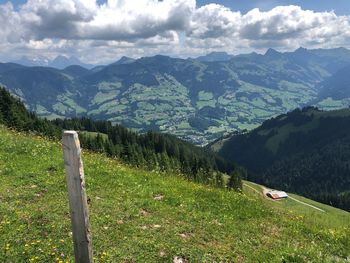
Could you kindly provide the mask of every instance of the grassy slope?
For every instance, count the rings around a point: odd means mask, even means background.
[[[309,207],[299,203],[291,199],[285,199],[277,201],[274,201],[269,198],[265,198],[262,194],[262,186],[248,181],[244,181],[244,187],[244,192],[249,195],[253,195],[269,205],[274,207],[280,210],[288,211],[293,213],[297,213],[299,216],[304,217],[307,222],[311,224],[315,225],[321,229],[325,227],[329,228],[346,226],[346,225],[350,226],[349,218],[350,214],[343,210],[324,204],[320,203],[304,197],[294,194],[288,193],[288,195],[304,203],[312,205],[325,211],[325,212],[318,211]],[[253,187],[256,191],[252,190]],[[256,193],[257,190],[260,194]],[[250,187],[246,187],[247,184]]]
[[[350,258],[350,243],[349,214],[344,213],[344,219],[332,224],[334,213],[328,213],[324,220],[313,221],[315,214],[302,212],[298,210],[277,208],[250,193],[242,194],[212,188],[192,183],[180,178],[141,171],[121,165],[118,161],[108,159],[101,155],[84,152],[83,156],[85,168],[88,195],[90,199],[90,209],[94,248],[96,262],[170,262],[174,256],[181,256],[194,261],[216,262],[221,261],[250,262],[281,262],[283,258],[287,262],[340,262]],[[15,133],[0,127],[0,262],[45,262],[64,261],[73,262],[68,209],[61,146],[57,143],[49,142],[41,138]],[[157,195],[165,196],[162,200],[154,200]]]

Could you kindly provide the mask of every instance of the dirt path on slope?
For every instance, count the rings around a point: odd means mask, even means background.
[[[262,193],[257,190],[251,186],[245,183],[243,184],[247,187],[251,189],[257,193],[259,194],[263,194],[263,196],[269,199],[266,194],[268,191],[273,190],[268,188],[267,188],[263,186],[256,184],[252,182],[249,183],[251,183],[261,188],[262,188]],[[288,194],[288,198],[303,205],[307,206],[322,212],[326,212],[326,211],[313,205],[306,203],[295,198],[289,195]],[[271,201],[273,201],[272,198]]]

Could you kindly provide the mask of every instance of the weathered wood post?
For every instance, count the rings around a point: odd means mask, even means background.
[[[64,161],[69,199],[70,212],[72,227],[74,245],[75,263],[93,263],[92,248],[87,201],[85,189],[85,183],[83,165],[81,158],[81,153],[80,144],[77,132],[73,131],[65,131],[62,138],[62,142],[64,154]]]

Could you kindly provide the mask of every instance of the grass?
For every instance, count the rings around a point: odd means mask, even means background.
[[[91,138],[95,138],[99,135],[101,136],[103,140],[107,140],[108,139],[108,135],[104,133],[92,132],[84,131],[80,131],[79,134],[82,134],[87,135]]]
[[[305,124],[296,127],[293,123],[289,123],[277,128],[271,129],[269,128],[265,130],[261,130],[257,133],[260,135],[265,135],[273,130],[277,133],[270,137],[266,142],[266,148],[275,154],[278,152],[279,146],[282,143],[294,132],[302,132],[306,133],[311,130],[315,129],[319,126],[320,118],[329,117],[345,117],[350,115],[350,111],[347,109],[339,109],[341,110],[325,111],[311,111],[305,114],[309,115],[313,114],[313,119]]]
[[[342,100],[335,100],[329,97],[325,99],[319,102],[318,102],[317,106],[321,108],[321,109],[328,110],[340,109],[341,108],[348,107],[349,103],[350,102],[346,99]]]
[[[350,227],[349,218],[350,214],[343,210],[330,206],[323,204],[301,196],[290,193],[288,195],[298,200],[308,204],[312,205],[325,211],[325,212],[318,211],[295,201],[289,198],[277,201],[274,201],[268,198],[265,198],[262,194],[262,187],[259,185],[248,181],[244,181],[244,184],[251,186],[249,187],[244,187],[244,193],[252,195],[257,197],[267,204],[276,208],[283,211],[290,212],[298,214],[299,217],[303,217],[309,224],[314,225],[322,229],[326,228],[330,230],[338,228],[346,227]],[[250,188],[254,188],[256,191],[254,191]],[[260,194],[256,192],[257,190]]]
[[[102,155],[86,152],[82,152],[85,170],[93,238],[95,262],[171,262],[175,255],[193,262],[346,262],[350,257],[350,230],[348,224],[337,221],[333,223],[334,210],[324,215],[325,224],[314,224],[312,220],[315,215],[306,213],[302,218],[299,209],[283,209],[270,204],[251,193],[237,193],[192,183],[179,177],[127,167],[116,160],[109,159]],[[13,132],[0,126],[0,262],[73,262],[73,255],[68,204],[65,181],[61,143],[48,141],[40,137]],[[350,219],[349,214],[345,212],[344,219]]]

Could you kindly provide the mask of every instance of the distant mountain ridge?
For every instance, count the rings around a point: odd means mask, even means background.
[[[329,78],[324,81],[320,83],[319,87],[320,91],[319,97],[322,99],[330,98],[336,100],[344,100],[342,99],[348,100],[350,97],[350,63],[349,65],[336,72],[336,73]]]
[[[98,119],[106,119],[140,131],[155,130],[174,134],[184,139],[203,145],[235,130],[253,129],[267,119],[298,107],[310,104],[329,109],[341,108],[349,105],[349,97],[320,96],[324,89],[320,84],[350,65],[350,51],[343,48],[324,50],[320,49],[310,50],[300,48],[293,52],[281,52],[271,49],[264,54],[253,53],[235,56],[226,61],[200,61],[196,59],[180,59],[160,55],[135,59],[125,57],[109,65],[95,67],[89,71],[74,65],[62,70],[44,67],[26,67],[9,63],[0,63],[0,83],[25,102],[29,109],[35,111],[41,116],[51,118],[61,117],[88,116]]]
[[[25,56],[18,60],[13,61],[13,63],[19,64],[25,66],[31,67],[38,66],[47,67],[51,67],[59,69],[63,69],[69,66],[76,65],[83,67],[87,69],[91,69],[97,65],[82,63],[79,59],[74,56],[68,57],[61,55],[59,55],[53,59],[52,60],[45,57],[39,57],[31,59]]]

